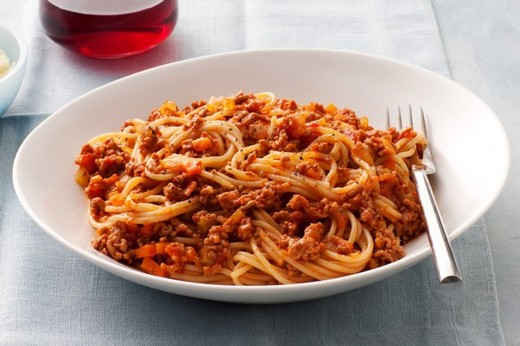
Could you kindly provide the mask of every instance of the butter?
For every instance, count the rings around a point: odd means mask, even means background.
[[[8,73],[11,68],[11,64],[7,55],[4,51],[0,49],[0,78],[1,78]]]

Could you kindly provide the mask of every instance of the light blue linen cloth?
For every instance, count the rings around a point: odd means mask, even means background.
[[[0,20],[23,29],[31,49],[28,76],[6,118],[0,119],[0,344],[94,344],[245,345],[359,344],[364,345],[500,345],[504,343],[499,323],[495,283],[485,223],[479,221],[453,243],[464,278],[463,287],[452,291],[440,288],[431,258],[395,276],[363,288],[331,297],[298,303],[271,305],[238,305],[187,298],[158,291],[123,280],[86,262],[45,234],[27,215],[15,196],[11,176],[12,164],[17,148],[30,131],[51,112],[86,91],[127,74],[163,63],[209,54],[234,50],[281,47],[312,47],[357,50],[400,59],[449,76],[448,69],[431,4],[428,0],[391,2],[384,0],[352,1],[230,1],[180,0],[180,20],[172,37],[152,52],[132,58],[114,61],[100,61],[83,58],[61,48],[45,37],[38,25],[34,1],[11,2],[0,0]]]

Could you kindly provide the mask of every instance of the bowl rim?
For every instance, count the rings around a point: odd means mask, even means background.
[[[26,65],[28,55],[26,46],[24,41],[21,36],[17,31],[13,30],[9,27],[1,23],[0,24],[0,32],[3,31],[13,38],[16,42],[19,54],[17,59],[13,61],[14,65],[9,72],[0,79],[0,84],[7,83],[8,80],[15,78],[14,76],[18,74],[20,70],[24,70]]]

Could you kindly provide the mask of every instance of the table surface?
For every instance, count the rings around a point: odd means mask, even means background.
[[[452,79],[464,86],[478,95],[494,110],[502,122],[509,137],[512,156],[511,167],[506,187],[494,204],[484,217],[488,230],[498,294],[501,321],[507,344],[520,345],[520,330],[517,325],[520,320],[520,253],[517,249],[520,245],[520,209],[520,181],[518,177],[520,173],[520,99],[517,95],[520,90],[520,47],[517,43],[520,39],[520,2],[514,1],[474,1],[469,5],[460,3],[456,5],[448,1],[433,1],[435,11]]]
[[[520,154],[520,117],[518,113],[520,109],[520,44],[520,3],[516,0],[480,0],[476,1],[466,0],[457,2],[442,0],[431,0],[451,78],[480,97],[494,110],[504,126],[509,137],[512,155],[511,168],[506,187],[488,212],[483,217],[488,233],[491,250],[499,304],[499,312],[506,343],[510,345],[520,345],[520,329],[518,325],[520,318],[520,253],[517,249],[520,245],[520,214],[518,207],[520,192]],[[7,114],[43,114],[50,113],[56,109],[40,109],[37,104],[31,103],[24,104],[17,99]],[[117,73],[122,75],[165,62],[158,58],[151,58],[136,66],[121,67]],[[97,85],[87,82],[69,81],[74,85],[78,85],[78,90],[87,90]],[[70,65],[80,65],[82,60],[71,58]],[[24,7],[34,6],[32,1],[26,1]],[[36,53],[32,52],[29,59],[37,59]],[[206,53],[214,53],[210,46]],[[58,100],[61,104],[69,100]],[[104,71],[109,75],[114,71]],[[51,72],[43,70],[43,74]],[[0,2],[5,5],[7,1]]]

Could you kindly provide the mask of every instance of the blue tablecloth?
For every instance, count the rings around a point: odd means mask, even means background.
[[[32,1],[22,1],[13,6],[6,0],[0,0],[0,19],[22,29],[31,48],[28,76],[17,99],[0,125],[0,344],[152,344],[299,345],[303,344],[498,345],[505,343],[499,322],[495,282],[485,222],[480,220],[453,243],[464,278],[463,286],[456,291],[440,288],[431,258],[395,276],[363,288],[331,297],[298,303],[271,305],[240,305],[200,300],[164,293],[126,281],[91,265],[49,237],[29,218],[15,196],[11,176],[12,164],[17,148],[30,131],[51,112],[75,97],[97,86],[136,71],[162,63],[223,51],[277,47],[318,47],[357,50],[404,60],[448,76],[449,72],[431,4],[428,0],[391,2],[376,0],[363,2],[338,0],[326,2],[314,1],[181,1],[180,21],[173,36],[154,51],[134,58],[105,62],[80,57],[61,48],[46,38],[37,24],[36,10]]]

